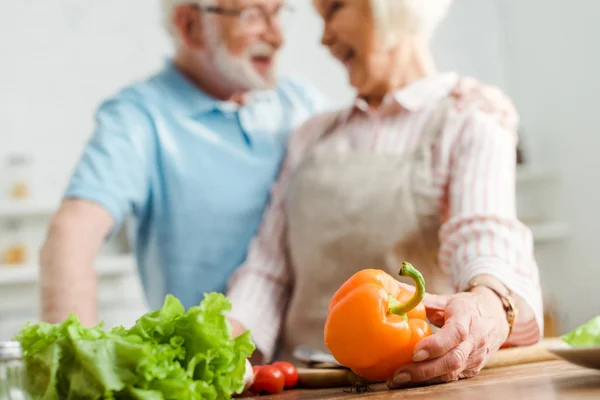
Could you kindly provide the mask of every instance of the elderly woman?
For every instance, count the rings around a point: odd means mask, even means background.
[[[233,277],[228,294],[234,306],[229,317],[251,330],[258,349],[267,362],[274,357],[291,359],[294,348],[302,343],[324,351],[323,332],[328,303],[338,287],[356,271],[366,268],[381,268],[396,276],[400,261],[409,260],[423,273],[429,294],[424,300],[430,321],[442,328],[416,345],[412,363],[400,369],[388,383],[393,388],[412,382],[447,381],[476,376],[489,358],[503,345],[528,345],[539,341],[543,331],[541,293],[530,231],[515,217],[516,117],[503,118],[501,110],[511,107],[479,107],[486,102],[485,94],[459,109],[452,94],[462,79],[453,73],[438,73],[428,44],[432,33],[448,9],[450,0],[313,0],[325,24],[322,42],[347,69],[350,82],[359,95],[351,108],[316,117],[298,130],[291,138],[289,150],[261,228],[250,249],[248,259]]]

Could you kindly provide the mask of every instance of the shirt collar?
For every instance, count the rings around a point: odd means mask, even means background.
[[[258,101],[267,101],[271,99],[274,94],[274,90],[252,91],[245,98],[243,106],[233,101],[226,101],[217,99],[207,94],[199,88],[177,68],[171,60],[168,60],[164,68],[157,77],[158,81],[166,92],[168,100],[181,112],[187,115],[205,114],[217,109],[224,111],[234,111]]]
[[[433,102],[441,99],[449,95],[457,84],[459,79],[458,73],[450,72],[446,72],[426,77],[396,91],[389,93],[384,99],[379,111],[377,112],[383,112],[397,105],[411,112],[416,112],[423,109]],[[346,120],[352,115],[357,112],[362,113],[369,113],[369,107],[363,98],[357,97],[352,104],[341,116],[342,120]]]

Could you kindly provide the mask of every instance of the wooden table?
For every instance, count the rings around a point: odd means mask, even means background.
[[[570,400],[591,399],[600,399],[600,371],[582,368],[563,361],[550,361],[485,370],[475,378],[444,384],[422,387],[393,390],[389,390],[383,385],[372,385],[370,391],[358,394],[354,391],[350,392],[350,388],[338,388],[288,391],[278,395],[253,397],[260,400],[274,399],[278,400],[307,399],[325,399],[329,400],[364,397],[371,399],[382,399],[393,398],[397,399],[492,400],[545,400],[566,399]]]

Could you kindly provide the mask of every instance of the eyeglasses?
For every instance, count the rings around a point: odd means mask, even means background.
[[[243,31],[253,34],[262,32],[267,29],[270,23],[276,22],[279,27],[283,26],[283,22],[286,18],[290,18],[294,10],[292,6],[285,3],[277,7],[271,14],[262,7],[258,6],[252,6],[238,10],[212,6],[202,6],[194,3],[195,8],[201,11],[239,18],[240,26]]]

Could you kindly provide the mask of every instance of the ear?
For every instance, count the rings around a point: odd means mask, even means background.
[[[174,28],[180,39],[187,47],[194,48],[200,48],[204,47],[204,37],[203,33],[204,29],[203,20],[200,13],[194,6],[189,4],[176,6],[173,11],[173,19],[172,21]]]

